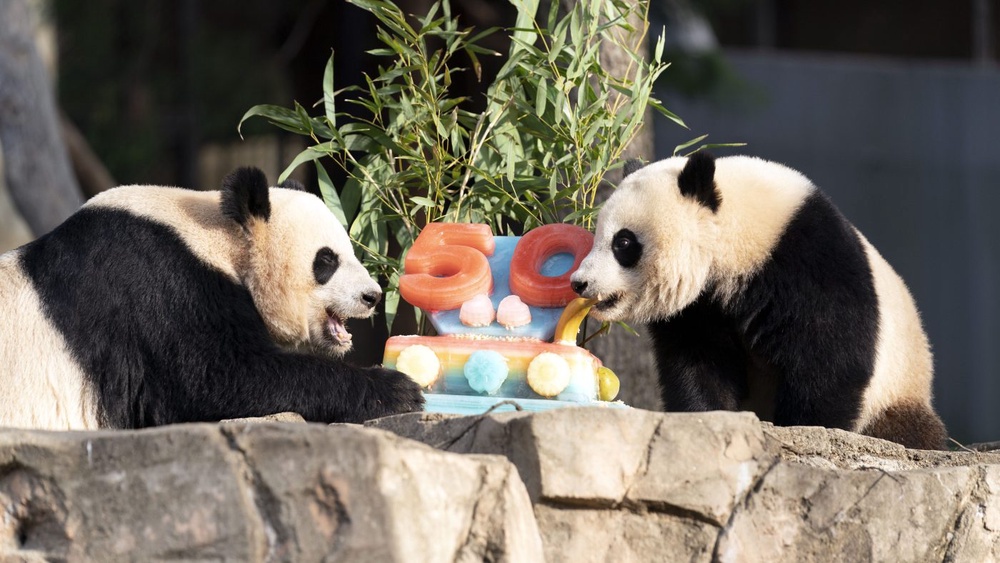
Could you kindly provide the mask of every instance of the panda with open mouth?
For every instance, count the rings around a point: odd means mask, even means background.
[[[298,189],[270,188],[262,171],[242,167],[226,177],[221,191],[201,191],[155,186],[123,186],[100,194],[52,232],[0,258],[0,425],[44,429],[136,428],[183,422],[208,421],[294,411],[315,422],[354,422],[423,408],[420,388],[402,373],[377,367],[360,369],[341,360],[354,342],[345,325],[348,319],[370,317],[383,293],[355,256],[347,233],[318,197]]]
[[[943,449],[947,431],[931,405],[932,355],[915,303],[903,281],[868,241],[804,175],[782,165],[747,156],[715,158],[700,151],[689,157],[674,157],[644,166],[633,161],[626,165],[626,177],[599,211],[593,248],[570,279],[580,296],[597,300],[590,314],[599,320],[645,323],[652,339],[664,404],[669,411],[748,410],[779,425],[818,425],[855,431],[921,449]]]

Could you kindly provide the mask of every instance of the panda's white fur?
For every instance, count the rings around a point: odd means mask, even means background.
[[[750,157],[719,158],[700,154],[690,159],[678,157],[656,162],[630,173],[599,212],[593,249],[572,277],[573,286],[584,296],[599,299],[591,314],[598,319],[648,323],[656,347],[665,402],[670,410],[751,407],[768,419],[774,414],[774,400],[779,401],[778,423],[819,424],[842,427],[922,447],[942,447],[945,432],[931,406],[932,357],[914,301],[902,280],[859,232],[845,220],[805,176],[783,165]],[[824,386],[824,346],[833,364],[831,381],[844,381],[844,394]],[[760,407],[760,389],[771,387],[771,406]],[[782,403],[781,392],[805,404],[797,406]],[[834,350],[843,334],[851,337],[842,350]],[[715,338],[722,344],[717,355],[709,342]],[[724,366],[717,381],[711,363]],[[793,378],[816,380],[787,384],[780,380]],[[824,309],[832,314],[811,317]],[[687,336],[693,342],[675,345]]]
[[[54,330],[44,315],[42,306],[28,279],[22,274],[18,265],[19,252],[15,250],[0,256],[0,336],[0,426],[51,429],[94,429],[98,427],[94,390],[72,356],[62,336]]]
[[[879,302],[880,317],[877,352],[873,374],[865,393],[863,407],[855,428],[862,431],[870,427],[880,415],[895,405],[911,402],[918,403],[931,409],[933,362],[930,346],[914,301],[903,280],[864,237],[859,233],[872,268],[875,287]]]
[[[127,186],[103,192],[85,205],[126,211],[169,226],[178,232],[195,255],[249,289],[256,305],[275,340],[284,346],[309,348],[339,356],[350,350],[351,341],[333,342],[327,337],[328,325],[327,309],[337,310],[343,319],[368,317],[374,311],[357,298],[364,293],[381,294],[381,289],[357,260],[342,260],[331,283],[320,285],[300,273],[308,271],[316,249],[327,245],[339,256],[354,258],[349,236],[318,198],[299,190],[280,188],[270,188],[271,215],[268,221],[253,221],[250,233],[242,233],[232,220],[219,213],[221,192],[150,186]]]
[[[52,429],[149,426],[165,423],[249,416],[294,409],[313,421],[357,420],[420,408],[420,391],[404,374],[379,368],[360,369],[337,360],[353,345],[344,321],[370,316],[382,291],[355,257],[348,234],[318,198],[303,191],[268,187],[261,172],[243,168],[226,178],[222,193],[153,186],[123,186],[97,196],[51,234],[0,257],[0,396],[0,425]]]
[[[574,279],[590,279],[592,292],[603,294],[621,294],[622,298],[613,310],[595,309],[592,316],[599,319],[625,317],[637,322],[645,322],[671,315],[694,301],[710,279],[718,283],[715,289],[720,299],[727,300],[739,290],[740,283],[765,262],[789,219],[804,199],[815,188],[804,176],[789,168],[750,157],[728,157],[717,161],[715,180],[725,204],[715,213],[693,198],[682,195],[678,189],[665,189],[664,182],[676,181],[687,160],[676,157],[652,163],[629,175],[600,210],[593,250],[582,263]],[[649,240],[656,241],[656,261],[645,261],[639,270],[621,269],[611,252],[612,237],[620,228],[640,222]]]

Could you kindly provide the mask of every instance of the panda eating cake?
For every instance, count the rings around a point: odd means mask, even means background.
[[[778,425],[814,425],[845,429],[923,449],[944,448],[948,432],[932,405],[933,358],[916,304],[905,283],[873,246],[807,177],[781,164],[745,156],[715,158],[701,151],[688,157],[674,157],[647,165],[627,163],[624,180],[603,205],[597,220],[594,247],[571,278],[579,296],[596,298],[592,316],[604,322],[623,321],[646,324],[654,349],[664,404],[669,411],[750,410]]]
[[[0,257],[0,426],[58,430],[144,427],[175,423],[241,418],[292,410],[315,422],[358,422],[385,415],[420,410],[423,400],[419,387],[401,373],[381,368],[358,368],[338,359],[353,345],[344,321],[371,315],[383,292],[356,258],[347,233],[318,197],[296,189],[270,188],[261,170],[242,167],[225,178],[221,192],[150,186],[122,186],[97,195],[53,231]]]
[[[624,406],[613,401],[620,387],[616,376],[588,351],[576,345],[578,330],[593,301],[576,297],[569,285],[569,277],[592,246],[593,237],[587,230],[567,224],[551,224],[529,231],[524,237],[494,236],[486,224],[439,224],[427,225],[407,255],[399,289],[404,300],[425,311],[438,336],[403,335],[387,340],[383,366],[406,373],[424,389],[427,411],[463,414],[479,414],[490,408],[509,411],[514,405],[497,405],[507,400],[524,410],[535,411],[578,405]]]

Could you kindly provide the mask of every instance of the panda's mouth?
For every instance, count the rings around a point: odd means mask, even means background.
[[[327,308],[327,316],[326,331],[329,338],[337,345],[348,345],[352,343],[353,336],[348,331],[345,325],[345,319],[339,316]]]
[[[598,300],[594,307],[597,311],[607,311],[615,307],[619,302],[621,300],[622,294],[618,293],[607,297],[599,296],[597,298]]]

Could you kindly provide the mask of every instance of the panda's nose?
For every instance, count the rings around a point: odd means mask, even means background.
[[[370,308],[374,308],[378,303],[382,297],[382,293],[373,291],[374,292],[366,292],[361,295],[361,300]]]
[[[584,281],[572,281],[570,285],[571,285],[572,290],[578,294],[582,295],[588,286],[588,282]]]

